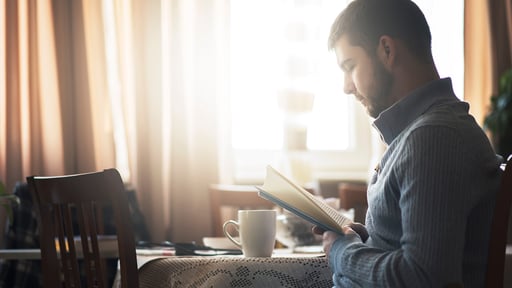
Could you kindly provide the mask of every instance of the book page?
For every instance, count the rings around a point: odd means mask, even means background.
[[[351,223],[351,220],[343,216],[334,208],[328,205],[301,187],[285,177],[276,170],[270,166],[267,166],[267,173],[262,190],[276,198],[287,205],[310,217],[337,232],[342,232],[341,227]],[[275,203],[279,205],[281,203]]]

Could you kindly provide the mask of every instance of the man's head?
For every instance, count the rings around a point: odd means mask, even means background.
[[[345,10],[339,14],[332,25],[328,43],[329,49],[334,49],[335,44],[342,36],[347,35],[351,45],[362,47],[370,56],[374,55],[378,46],[381,36],[386,35],[396,39],[400,39],[417,57],[427,62],[432,62],[431,45],[431,36],[429,27],[423,14],[416,4],[409,0],[355,0],[349,4]]]
[[[375,118],[382,112],[402,97],[408,83],[415,82],[414,77],[421,78],[424,71],[416,71],[414,67],[424,66],[436,73],[431,54],[431,37],[428,25],[423,14],[417,6],[409,0],[355,0],[337,17],[332,26],[328,44],[336,53],[338,64],[345,74],[345,93],[354,95],[366,108],[370,116]],[[404,81],[404,77],[412,77]]]

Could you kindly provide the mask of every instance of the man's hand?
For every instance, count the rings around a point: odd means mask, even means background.
[[[312,230],[314,234],[322,235],[323,246],[323,250],[328,258],[333,243],[340,235],[336,233],[331,231],[327,231],[318,226],[314,226]],[[342,227],[343,235],[354,234],[358,234],[364,243],[368,237],[368,233],[364,225],[357,223],[352,223],[352,224]]]
[[[327,231],[323,229],[318,226],[314,226],[313,229],[313,233],[320,235],[322,235],[323,249],[324,253],[325,253],[327,258],[329,258],[329,255],[333,242],[340,236],[334,232],[330,231]]]

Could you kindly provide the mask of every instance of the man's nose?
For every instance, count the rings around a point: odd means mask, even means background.
[[[349,77],[348,73],[345,73],[344,78],[344,93],[348,95],[354,94],[355,92],[355,87],[353,82],[351,78],[352,77]]]

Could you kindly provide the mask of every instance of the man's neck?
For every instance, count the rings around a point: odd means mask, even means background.
[[[405,97],[411,94],[411,92],[433,81],[441,79],[434,64],[419,63],[415,63],[409,62],[409,64],[404,66],[403,65],[403,69],[397,69],[394,74],[395,77],[392,89],[392,94],[395,102],[400,100]]]

